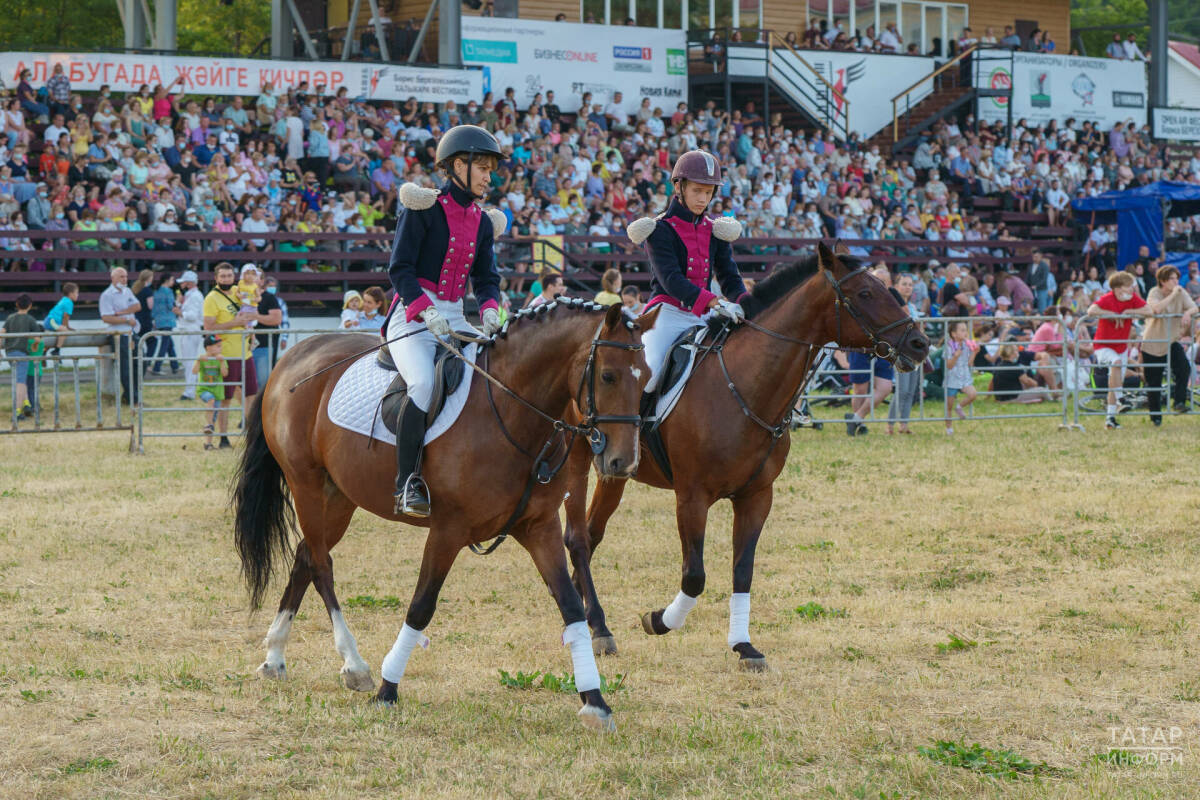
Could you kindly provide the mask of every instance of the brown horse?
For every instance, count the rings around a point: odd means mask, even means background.
[[[257,673],[264,678],[285,678],[284,651],[293,619],[310,582],[324,601],[333,626],[335,647],[344,660],[341,673],[348,688],[370,692],[374,682],[341,613],[334,587],[330,550],[341,540],[357,507],[384,518],[429,527],[420,572],[402,635],[419,638],[433,615],[440,588],[460,550],[495,537],[507,523],[514,538],[527,549],[556,602],[569,632],[579,632],[590,666],[570,639],[577,676],[595,672],[581,600],[568,575],[558,512],[565,490],[566,474],[557,474],[577,433],[592,440],[595,466],[604,476],[627,476],[636,468],[638,441],[637,410],[646,371],[639,330],[652,325],[656,314],[629,323],[619,307],[604,308],[590,303],[561,301],[515,316],[500,339],[481,353],[489,374],[537,409],[538,413],[476,375],[460,420],[425,449],[424,476],[434,499],[428,519],[399,518],[393,511],[394,448],[333,425],[325,411],[334,385],[348,366],[330,367],[379,342],[368,336],[332,335],[309,338],[287,352],[248,411],[245,446],[234,485],[235,539],[254,608],[259,606],[277,555],[287,555],[295,516],[304,537],[295,550],[289,579],[266,639],[267,656]],[[580,716],[589,727],[612,728],[611,713],[599,691],[597,678],[577,681],[584,704]],[[390,668],[386,658],[377,701],[393,703],[404,662]],[[569,412],[590,419],[577,431],[554,421]],[[511,519],[522,500],[528,500],[519,518]],[[536,483],[535,459],[544,464]]]
[[[697,355],[697,365],[675,408],[659,429],[672,473],[669,478],[650,455],[643,455],[634,479],[651,486],[673,490],[683,557],[681,592],[669,607],[645,614],[641,620],[646,633],[659,635],[680,627],[705,585],[703,547],[708,510],[721,498],[730,498],[733,506],[733,588],[729,642],[744,669],[765,670],[765,657],[749,643],[749,600],[756,544],[772,504],[773,483],[785,465],[790,445],[788,422],[800,389],[823,345],[834,341],[844,347],[869,349],[907,371],[923,363],[930,343],[880,281],[851,260],[835,254],[821,244],[816,257],[778,269],[754,288],[745,306],[751,321],[733,330],[717,350]],[[596,654],[614,654],[617,650],[592,580],[590,561],[623,494],[625,479],[599,480],[585,517],[588,464],[585,451],[576,451],[571,460],[565,541],[574,567],[574,579],[586,604]]]

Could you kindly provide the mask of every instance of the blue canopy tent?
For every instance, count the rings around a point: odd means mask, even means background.
[[[1146,185],[1123,191],[1110,191],[1094,197],[1072,200],[1077,221],[1088,224],[1116,224],[1118,228],[1117,242],[1118,264],[1120,269],[1137,260],[1139,248],[1144,245],[1148,247],[1152,257],[1159,257],[1160,244],[1165,240],[1164,227],[1166,218],[1200,215],[1200,186],[1181,182],[1158,181]]]

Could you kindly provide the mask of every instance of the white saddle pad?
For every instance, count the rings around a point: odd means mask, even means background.
[[[703,341],[707,334],[707,327],[697,328],[694,336],[690,338],[689,355],[686,367],[680,377],[667,393],[660,395],[657,402],[655,412],[659,424],[667,418],[676,405],[686,386],[695,367],[697,351],[693,347]]]
[[[373,352],[356,360],[337,381],[328,404],[328,416],[335,425],[389,444],[395,444],[395,436],[387,429],[378,411],[385,391],[397,373],[380,367],[375,359],[377,355]],[[464,376],[458,388],[446,400],[441,411],[426,432],[425,443],[430,443],[448,430],[461,414],[466,404],[474,371],[464,367]],[[477,351],[476,344],[468,344],[462,351],[465,358],[474,364]]]

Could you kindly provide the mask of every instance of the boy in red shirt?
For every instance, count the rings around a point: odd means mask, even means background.
[[[1115,272],[1107,278],[1110,290],[1089,307],[1087,314],[1099,318],[1093,342],[1095,346],[1094,356],[1098,365],[1108,367],[1107,417],[1105,427],[1109,429],[1116,429],[1121,427],[1117,420],[1118,398],[1124,377],[1124,368],[1128,363],[1128,349],[1132,328],[1132,319],[1115,319],[1124,314],[1149,316],[1162,311],[1151,306],[1135,292],[1133,275],[1128,272]]]

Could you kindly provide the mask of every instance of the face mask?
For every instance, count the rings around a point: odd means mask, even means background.
[[[271,286],[266,287],[266,292],[273,294],[276,294],[277,288],[278,287],[273,285]]]
[[[56,215],[56,219],[62,219],[66,218],[64,213],[59,213],[57,214]]]
[[[231,124],[229,124],[224,127],[228,131],[232,131],[235,127]]]
[[[226,291],[232,288],[234,283],[231,279],[227,282],[223,281],[218,281],[217,285],[222,291]]]

